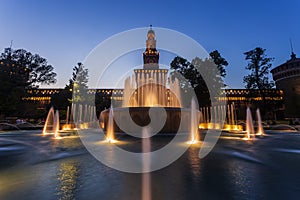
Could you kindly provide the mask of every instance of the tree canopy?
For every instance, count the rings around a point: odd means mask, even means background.
[[[246,69],[251,71],[252,72],[248,75],[244,76],[243,82],[245,83],[245,87],[248,89],[258,89],[260,90],[265,89],[269,89],[274,87],[274,85],[273,81],[270,81],[268,77],[269,73],[269,69],[271,68],[273,59],[275,58],[268,57],[266,54],[266,49],[264,49],[260,47],[257,47],[254,49],[244,53],[245,57],[245,58],[248,62],[247,66],[245,67]]]
[[[209,54],[210,56],[213,60],[218,69],[221,76],[224,77],[226,76],[226,71],[225,67],[228,66],[228,63],[225,58],[223,58],[219,52],[217,51],[219,50],[215,50],[213,51]]]
[[[222,78],[226,76],[226,71],[224,67],[228,65],[227,61],[222,57],[218,51],[214,51],[210,53],[212,57],[204,59],[201,59],[197,57],[190,62],[186,59],[178,56],[173,59],[170,65],[171,67],[171,76],[178,78],[180,85],[182,89],[192,88],[194,89],[198,99],[198,101],[206,105],[209,104],[209,92],[211,93],[210,95],[218,95],[210,92],[219,92],[219,89],[225,86],[224,82]]]
[[[60,110],[66,110],[67,106],[71,106],[72,103],[82,103],[90,97],[86,94],[88,87],[87,85],[88,81],[88,69],[85,69],[84,65],[80,62],[75,66],[73,68],[72,76],[69,80],[69,82],[61,92],[53,96],[51,104]]]
[[[270,81],[268,76],[269,74],[269,69],[271,68],[273,59],[275,58],[269,57],[266,54],[266,49],[264,49],[260,47],[257,47],[254,49],[244,53],[245,57],[245,58],[248,62],[247,66],[245,67],[246,69],[251,71],[252,72],[248,75],[244,76],[243,82],[245,83],[245,87],[248,89],[258,89],[260,93],[262,100],[263,101],[256,106],[260,107],[260,108],[262,116],[265,117],[267,116],[269,111],[272,110],[271,105],[266,99],[265,92],[262,90],[266,89],[270,89],[274,87],[274,85],[273,81]]]
[[[23,49],[14,50],[11,48],[5,48],[3,53],[1,53],[0,58],[1,65],[0,66],[0,78],[1,82],[0,93],[0,113],[5,116],[12,115],[22,115],[23,110],[21,109],[23,106],[22,97],[26,96],[26,89],[35,88],[42,84],[51,84],[56,82],[56,74],[53,70],[52,66],[48,64],[47,60],[37,54],[33,54]]]
[[[228,66],[228,63],[225,58],[222,57],[220,53],[216,50],[210,53],[210,58],[206,59],[201,59],[197,57],[192,60],[192,62],[190,62],[186,59],[178,56],[173,59],[170,65],[173,72],[177,72],[183,76],[188,82],[182,80],[180,83],[182,88],[186,87],[190,87],[194,88],[199,87],[204,90],[206,89],[206,85],[202,75],[209,76],[213,77],[214,80],[218,82],[219,81],[224,82],[219,78],[221,77],[225,78],[226,74],[226,71],[225,66]],[[215,79],[218,77],[218,81]],[[214,69],[218,69],[218,71],[216,70]]]
[[[77,62],[77,66],[74,66],[73,71],[72,77],[69,81],[69,85],[66,86],[67,89],[68,87],[72,88],[73,94],[72,102],[76,103],[79,102],[83,102],[87,99],[86,92],[88,88],[87,84],[88,82],[88,69],[85,69],[84,65],[83,64],[79,62],[78,64]]]
[[[49,65],[46,59],[42,57],[37,54],[33,54],[23,49],[14,50],[11,48],[5,48],[3,53],[1,53],[0,60],[6,61],[6,62],[10,63],[11,67],[10,71],[6,71],[6,75],[12,77],[12,79],[18,80],[18,86],[22,85],[27,88],[37,87],[41,84],[52,84],[56,82],[56,74],[53,70],[52,65]]]

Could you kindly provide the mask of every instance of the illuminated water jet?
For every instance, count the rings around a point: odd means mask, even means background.
[[[256,112],[257,116],[257,120],[258,128],[256,135],[260,135],[261,136],[265,134],[264,131],[262,123],[261,116],[259,108],[257,108]]]
[[[188,144],[195,144],[199,142],[199,135],[198,137],[199,132],[198,130],[199,124],[199,120],[198,111],[196,107],[196,103],[194,99],[192,99],[191,104],[191,109],[190,113],[191,117],[190,132],[190,141],[188,141]]]
[[[71,107],[67,106],[66,119],[66,124],[69,124],[69,120],[70,108]]]
[[[54,121],[53,126],[54,135],[55,139],[62,139],[62,136],[61,138],[59,133],[60,125],[59,116],[59,112],[58,109],[55,113]]]
[[[118,141],[115,140],[114,133],[114,129],[113,114],[113,109],[112,104],[109,112],[109,117],[107,127],[106,137],[105,141],[109,143],[114,143]]]
[[[143,166],[143,170],[144,172],[142,176],[142,200],[151,200],[151,175],[149,171],[150,171],[151,161],[150,153],[151,151],[151,144],[149,136],[150,136],[149,131],[147,128],[143,128],[142,133],[143,136],[142,141],[142,150],[144,154],[142,158]]]
[[[247,107],[246,116],[246,136],[242,139],[246,140],[250,140],[253,136],[254,137],[255,132],[254,131],[253,121],[251,111],[249,107]]]
[[[235,106],[233,102],[232,104],[225,106],[227,105],[221,105],[209,106],[201,108],[200,111],[201,115],[203,119],[200,121],[199,126],[200,129],[221,129],[227,131],[234,131],[234,132],[243,130],[242,126],[236,124],[237,120],[236,121]],[[225,118],[226,118],[225,124],[222,123]]]
[[[156,45],[155,34],[153,30],[148,30],[151,31],[147,35],[146,48],[143,54],[143,59],[144,63],[142,68],[136,69],[134,70],[134,74],[130,75],[125,79],[123,92],[122,105],[118,104],[114,104],[114,126],[115,132],[126,132],[125,125],[131,126],[128,124],[124,124],[118,122],[121,121],[127,120],[141,126],[145,126],[150,123],[149,112],[150,108],[164,108],[167,115],[165,125],[157,132],[162,133],[177,133],[179,127],[181,128],[180,132],[189,132],[189,119],[190,111],[186,107],[188,102],[181,102],[181,89],[177,75],[173,75],[169,74],[167,69],[160,68],[159,63],[159,53],[156,49]],[[102,126],[106,132],[108,127],[109,113],[109,109],[102,111],[99,119],[101,128]],[[183,119],[186,122],[182,123]],[[184,124],[181,127],[180,124]]]
[[[48,113],[45,124],[43,130],[43,135],[53,134],[55,139],[61,139],[60,134],[59,136],[60,125],[59,116],[59,112],[58,110],[55,112],[53,107],[51,107]]]
[[[43,135],[54,134],[54,123],[55,119],[54,121],[55,116],[54,109],[55,108],[51,107],[48,113],[44,126],[43,131]]]

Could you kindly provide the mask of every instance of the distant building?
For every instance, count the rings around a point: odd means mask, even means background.
[[[151,107],[157,105],[168,107],[177,108],[183,106],[180,101],[180,96],[186,96],[187,90],[184,91],[179,88],[179,83],[177,79],[168,78],[168,70],[159,68],[159,52],[156,48],[156,42],[155,33],[150,25],[150,29],[147,34],[146,47],[145,51],[143,53],[143,69],[135,69],[133,75],[125,80],[124,89],[108,89],[102,88],[88,89],[86,94],[95,96],[95,102],[98,114],[103,110],[110,107],[111,101],[113,101],[114,107]],[[277,119],[283,117],[283,94],[282,90],[275,89],[261,90],[235,89],[225,89],[223,91],[224,97],[209,97],[212,98],[218,98],[217,100],[222,104],[226,102],[234,107],[237,119],[245,119],[246,115],[246,108],[250,106],[254,110],[263,106],[263,100],[262,96],[265,96],[265,100],[268,106],[267,111],[264,116],[265,119]],[[26,101],[30,105],[39,105],[38,108],[46,110],[50,105],[56,107],[61,102],[54,99],[61,94],[64,97],[68,96],[71,97],[72,90],[65,92],[61,89],[32,89],[27,91],[27,95],[23,97],[23,101]],[[200,103],[207,95],[207,91],[197,91],[197,96]],[[71,105],[63,105],[58,109],[66,109],[66,107]],[[169,88],[166,87],[168,79],[170,80],[169,84]],[[203,103],[202,107],[209,106]],[[66,98],[61,98],[65,101]]]
[[[150,29],[147,34],[146,48],[143,54],[143,58],[144,64],[142,69],[135,69],[132,78],[127,78],[125,82],[124,89],[114,89],[96,88],[87,90],[87,95],[95,95],[95,102],[98,114],[103,110],[109,108],[112,99],[114,102],[114,106],[119,107],[150,107],[154,105],[160,105],[166,107],[181,107],[180,103],[180,96],[188,91],[180,91],[178,80],[169,78],[169,88],[165,87],[168,80],[168,70],[159,68],[159,52],[156,48],[156,44],[155,33],[150,25]],[[273,76],[278,89],[259,90],[237,89],[227,89],[223,90],[224,97],[219,97],[218,102],[225,102],[234,106],[236,115],[238,119],[245,119],[246,113],[246,108],[250,106],[254,110],[262,107],[262,97],[263,95],[268,106],[264,119],[278,119],[283,117],[284,106],[283,102],[285,93],[287,112],[287,116],[294,117],[299,116],[300,110],[300,59],[296,58],[295,54],[292,54],[292,58],[286,63],[279,66],[272,70]],[[22,109],[26,116],[39,117],[45,116],[50,106],[56,107],[56,109],[65,110],[70,106],[70,101],[67,100],[72,98],[72,89],[68,90],[51,88],[47,89],[40,89],[35,88],[31,89],[27,89],[21,96],[23,102],[25,103]],[[4,77],[13,77],[16,64],[0,60],[0,69],[8,75]],[[200,102],[207,95],[207,91],[197,91],[197,96]],[[3,99],[7,95],[3,92]],[[204,107],[210,105],[200,105]],[[218,97],[209,97],[213,99]],[[61,103],[66,102],[66,104]]]
[[[246,115],[245,111],[247,106],[255,107],[259,107],[262,101],[262,96],[259,90],[239,89],[225,89],[224,92],[226,97],[217,99],[220,101],[227,101],[228,105],[234,103],[238,119],[244,119]],[[27,95],[22,99],[30,104],[34,104],[38,106],[38,108],[46,110],[50,106],[52,97],[62,91],[62,89],[54,89],[49,88],[47,89],[33,89],[27,90]],[[102,110],[105,108],[109,108],[112,99],[116,105],[122,106],[123,97],[124,89],[98,89],[88,89],[87,93],[95,96],[96,102],[100,102],[104,105],[99,106],[98,109]],[[266,90],[263,90],[267,103],[271,105],[272,109],[271,111],[272,115],[269,119],[282,118],[283,116],[284,109],[283,102],[283,96],[284,94],[282,90],[274,89],[270,89]]]
[[[271,70],[272,75],[278,89],[283,90],[284,96],[285,113],[285,117],[290,118],[299,118],[300,116],[300,58],[296,58],[296,56],[292,51],[291,58],[291,59],[284,63],[278,66]]]

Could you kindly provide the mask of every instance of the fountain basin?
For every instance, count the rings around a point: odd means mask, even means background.
[[[167,118],[163,128],[158,132],[161,133],[176,134],[179,130],[181,124],[180,132],[188,132],[190,129],[190,115],[191,111],[189,108],[169,107],[162,107],[166,110]],[[159,108],[157,107],[122,107],[118,108],[113,108],[114,118],[118,117],[118,119],[125,120],[128,118],[128,108],[131,119],[135,122],[134,123],[142,127],[146,126],[150,123],[149,110],[151,108]],[[103,110],[100,115],[100,124],[101,128],[105,131],[107,130],[109,116],[109,112],[110,109]],[[114,131],[124,133],[124,131],[118,126],[114,119]]]

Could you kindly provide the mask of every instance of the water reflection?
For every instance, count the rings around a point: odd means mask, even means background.
[[[73,136],[67,136],[62,140],[53,140],[52,143],[53,143],[52,146],[53,150],[61,149],[68,150],[73,150],[80,149],[82,148],[82,144],[79,137],[75,135]]]
[[[221,139],[212,151],[205,158],[199,159],[199,149],[201,145],[193,145],[177,160],[165,168],[150,173],[151,181],[149,189],[152,199],[260,199],[298,199],[300,192],[300,151],[299,147],[300,141],[299,135],[285,135],[277,133],[263,138],[258,138],[252,144],[241,140]],[[136,174],[120,172],[103,165],[86,151],[81,145],[79,138],[72,137],[61,140],[54,140],[50,138],[24,134],[23,133],[6,136],[0,135],[0,194],[0,199],[114,199],[123,200],[142,199],[142,174]],[[126,138],[117,145],[135,152],[140,152],[142,146],[140,140]],[[155,149],[164,145],[169,140],[162,138],[151,139],[151,145]],[[105,154],[107,160],[112,162],[116,159],[114,149],[107,148]],[[99,148],[105,145],[112,146],[106,143],[98,142],[94,145]]]
[[[57,177],[58,182],[56,190],[58,196],[60,200],[66,200],[75,199],[76,192],[78,187],[79,169],[79,163],[73,160],[71,161],[72,160],[64,162],[60,164],[58,172]]]
[[[188,158],[190,166],[190,170],[192,173],[192,175],[193,179],[198,180],[201,174],[200,175],[201,171],[200,159],[198,155],[199,155],[199,148],[193,147],[192,147],[188,149]]]

